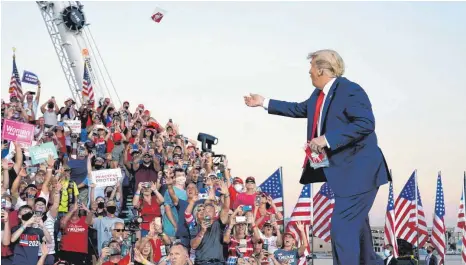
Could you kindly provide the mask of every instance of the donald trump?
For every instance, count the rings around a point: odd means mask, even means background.
[[[250,107],[262,107],[271,114],[295,118],[307,118],[307,137],[305,147],[305,159],[300,183],[305,184],[319,182],[327,182],[335,195],[335,203],[331,223],[331,238],[333,253],[333,261],[335,265],[383,264],[383,260],[374,252],[368,214],[374,202],[379,186],[386,184],[391,178],[382,152],[378,146],[375,130],[375,120],[369,98],[361,86],[343,77],[345,69],[344,61],[336,51],[330,50],[320,50],[307,55],[310,62],[310,77],[315,88],[309,98],[299,103],[269,99],[257,94],[252,94],[244,97],[245,104]]]

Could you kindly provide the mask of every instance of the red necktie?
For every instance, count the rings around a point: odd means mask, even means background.
[[[322,106],[324,99],[325,93],[324,95],[323,91],[320,91],[316,102],[316,106],[314,114],[313,124],[311,136],[311,139],[308,140],[308,144],[316,135],[316,132],[319,119]],[[311,156],[312,151],[311,150],[309,146],[307,146],[305,150],[306,154],[303,166],[303,168],[305,168],[307,163],[308,163],[309,158],[307,157]]]

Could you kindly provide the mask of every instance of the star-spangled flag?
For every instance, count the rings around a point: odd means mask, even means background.
[[[94,95],[93,88],[91,80],[87,66],[87,63],[85,63],[84,69],[83,82],[83,86],[82,93],[83,97],[92,100],[94,100]]]
[[[159,23],[160,23],[163,18],[167,12],[167,11],[158,7],[157,7],[152,14],[151,18],[154,22]]]
[[[444,195],[440,173],[439,173],[437,181],[436,197],[435,206],[435,212],[433,222],[432,234],[431,241],[433,245],[437,251],[440,258],[437,265],[443,265],[445,260],[446,246],[446,240],[445,236],[446,230],[444,220],[445,212]]]
[[[297,203],[291,215],[290,220],[286,226],[286,231],[294,234],[295,238],[298,239],[300,238],[300,234],[297,226],[297,222],[303,223],[307,236],[305,239],[301,239],[298,243],[298,247],[300,246],[300,242],[304,240],[309,240],[309,230],[311,223],[311,184],[306,184],[303,188]],[[306,256],[310,255],[311,251],[310,246],[308,241],[308,246],[305,251],[303,256],[299,260],[298,265],[302,265],[306,264]]]
[[[395,233],[396,229],[395,224],[396,224],[395,213],[395,206],[394,199],[393,184],[391,181],[390,183],[388,201],[387,208],[385,224],[384,231],[385,236],[384,239],[384,244],[386,245],[390,244],[393,246],[394,252],[393,254],[396,259],[398,256],[398,248],[397,241]]]
[[[325,242],[329,242],[331,238],[330,237],[331,219],[335,202],[335,197],[333,192],[328,184],[324,183],[321,187],[318,193],[314,196],[313,201],[313,230],[313,235],[324,240]]]
[[[16,63],[16,57],[13,53],[13,66],[12,75],[10,81],[9,93],[12,94],[13,94],[20,98],[23,98],[23,95],[21,82]]]
[[[458,232],[462,232],[462,239],[461,237],[462,245],[462,249],[461,253],[462,259],[463,264],[466,264],[466,229],[465,208],[465,196],[464,196],[466,192],[466,172],[464,172],[464,175],[462,189],[462,193],[458,214],[458,220],[456,229]]]
[[[396,236],[407,241],[413,245],[417,245],[418,242],[420,248],[428,241],[428,232],[420,194],[415,181],[415,173],[414,171],[395,202],[396,218]],[[417,207],[416,206],[416,188],[417,190]],[[418,226],[416,229],[416,222],[417,221]],[[418,212],[416,214],[416,207]]]
[[[260,183],[259,187],[263,193],[264,192],[268,194],[272,199],[278,211],[284,216],[283,199],[283,186],[281,172],[281,168],[279,168],[269,177],[261,184]],[[283,225],[284,224],[283,219],[281,220],[277,220],[277,224],[279,225]]]

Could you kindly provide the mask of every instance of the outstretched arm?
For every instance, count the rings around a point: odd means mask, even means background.
[[[264,105],[263,107],[267,109],[269,114],[277,115],[294,118],[307,118],[307,107],[308,101],[309,99],[300,103],[292,102],[288,102],[270,99],[269,102],[266,98],[264,101]]]

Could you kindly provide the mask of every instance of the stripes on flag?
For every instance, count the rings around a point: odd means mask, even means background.
[[[300,238],[300,234],[297,226],[297,222],[302,222],[308,235],[306,239],[301,239],[298,243],[299,247],[301,241],[309,239],[309,230],[311,223],[311,184],[306,184],[303,188],[293,211],[290,219],[286,227],[286,231],[294,234],[295,238]],[[304,256],[299,259],[298,265],[306,264],[306,256],[310,255],[311,251],[310,246],[308,241],[308,246],[304,252]]]
[[[12,75],[10,81],[9,93],[13,94],[20,98],[23,98],[23,95],[21,82],[16,63],[15,55],[13,55],[13,68]]]
[[[385,234],[384,241],[385,245],[391,244],[393,246],[394,252],[393,254],[396,259],[398,256],[398,248],[397,241],[395,233],[396,229],[395,226],[396,222],[395,215],[395,206],[394,199],[393,184],[391,181],[390,183],[388,200],[387,209],[385,222],[384,233]]]
[[[268,194],[272,199],[278,211],[284,216],[283,199],[283,186],[282,182],[281,169],[279,168],[269,177],[261,184],[260,183],[259,187],[263,193],[264,192]],[[283,219],[281,220],[277,220],[277,223],[280,227],[280,225],[284,225],[284,223]]]
[[[94,100],[94,94],[92,85],[91,80],[87,66],[87,65],[86,61],[84,67],[83,86],[82,93],[83,97],[88,98],[86,99]]]
[[[463,264],[466,264],[466,226],[465,211],[465,207],[466,179],[466,172],[464,172],[464,175],[462,189],[462,193],[461,200],[459,208],[458,217],[457,229],[462,232],[462,249],[461,253],[462,259]]]
[[[324,183],[321,187],[318,193],[314,196],[313,201],[313,215],[314,219],[313,228],[313,235],[324,240],[326,242],[330,242],[330,237],[331,219],[333,211],[335,201],[333,192],[327,183]]]
[[[428,234],[425,216],[422,205],[421,197],[415,181],[415,173],[414,171],[401,192],[395,203],[396,229],[396,236],[409,242],[411,244],[416,246],[419,241],[419,247],[421,247],[428,241]],[[417,214],[416,211],[416,188],[417,190]],[[416,220],[417,219],[418,226],[416,229]],[[417,234],[419,231],[419,239]]]
[[[446,245],[446,241],[445,236],[446,230],[444,220],[445,212],[444,195],[441,177],[440,173],[439,173],[437,181],[436,197],[435,206],[435,211],[433,223],[433,227],[431,241],[433,245],[436,249],[440,258],[438,264],[439,265],[444,264],[445,259]]]

